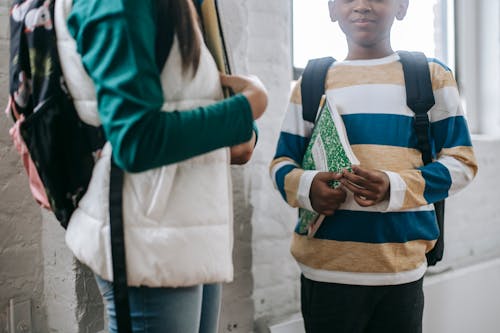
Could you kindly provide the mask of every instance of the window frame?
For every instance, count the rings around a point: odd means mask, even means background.
[[[500,2],[484,0],[479,1],[461,0],[454,0],[455,8],[455,18],[456,60],[457,64],[456,77],[467,116],[471,133],[498,136],[500,132],[500,75]]]

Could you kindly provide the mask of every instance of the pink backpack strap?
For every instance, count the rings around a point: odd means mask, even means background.
[[[45,189],[37,171],[35,165],[30,156],[28,150],[20,132],[20,127],[24,119],[24,115],[19,115],[15,109],[15,104],[9,99],[7,112],[11,111],[12,113],[17,119],[14,125],[9,131],[9,133],[13,141],[15,147],[22,160],[25,169],[28,176],[29,185],[33,196],[38,204],[47,209],[50,209],[50,206]]]

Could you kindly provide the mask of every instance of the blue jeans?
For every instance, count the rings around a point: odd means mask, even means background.
[[[175,333],[179,332],[186,333],[217,333],[221,299],[221,284],[209,284],[190,287],[172,288],[129,287],[129,296],[131,319],[134,333]],[[110,333],[117,333],[116,317],[112,283],[105,280],[96,275],[96,280],[100,291],[106,305]]]

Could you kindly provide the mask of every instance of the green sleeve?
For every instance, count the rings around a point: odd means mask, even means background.
[[[181,112],[162,112],[161,108],[164,102],[159,74],[155,61],[155,31],[154,0],[75,0],[73,9],[68,21],[70,31],[77,41],[77,48],[82,57],[83,64],[95,84],[99,115],[106,135],[113,148],[113,154],[116,164],[130,172],[138,172],[173,163],[226,146],[238,144],[250,140],[252,133],[252,113],[247,98],[240,94],[212,105]]]

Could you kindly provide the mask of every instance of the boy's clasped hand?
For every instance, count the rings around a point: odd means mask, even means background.
[[[329,216],[345,202],[347,195],[346,190],[352,192],[355,202],[363,207],[369,207],[389,199],[390,195],[390,183],[389,178],[386,173],[378,170],[365,168],[360,166],[354,165],[352,171],[344,170],[340,173],[330,172],[319,172],[314,178],[311,185],[310,194],[310,198],[313,209],[318,213]],[[341,186],[334,188],[329,187],[332,181],[339,181]]]

